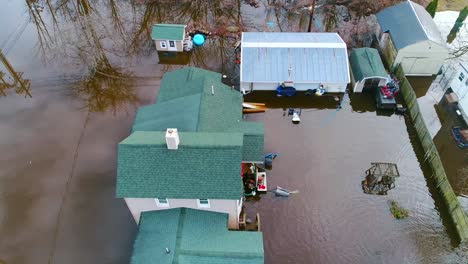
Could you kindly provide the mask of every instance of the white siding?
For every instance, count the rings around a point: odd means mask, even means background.
[[[458,66],[456,72],[452,77],[449,87],[452,88],[453,92],[457,94],[459,100],[458,105],[459,109],[462,111],[464,119],[468,122],[468,70],[463,68],[461,65],[456,65]],[[463,73],[464,77],[461,81],[459,78],[461,73]]]
[[[364,84],[367,79],[369,79],[369,78],[364,78],[364,79],[360,81],[355,83],[354,87],[353,92],[357,93],[361,93],[363,89]],[[387,79],[380,79],[378,86],[383,86],[387,83]]]
[[[342,92],[346,91],[347,83],[323,83],[325,89],[327,89],[327,92],[337,93],[338,92]],[[275,91],[279,84],[280,83],[253,83],[253,90],[262,91]],[[315,89],[319,88],[320,83],[294,83],[294,87],[299,91],[306,91],[310,89]],[[250,83],[241,83],[241,91],[244,91],[249,92],[250,90]]]
[[[411,45],[400,50],[399,50],[396,58],[394,62],[394,67],[400,63],[401,63],[404,71],[406,75],[434,75],[438,73],[441,67],[445,60],[449,56],[447,48],[440,45],[434,42],[430,41],[424,41],[419,43]]]
[[[140,215],[143,211],[163,210],[167,209],[183,207],[204,210],[210,211],[221,212],[229,214],[229,228],[234,229],[238,229],[238,219],[240,214],[240,210],[238,206],[238,200],[226,200],[210,199],[210,208],[199,208],[197,205],[197,199],[168,199],[169,207],[157,207],[155,199],[151,198],[125,198],[125,201],[135,220],[137,224],[139,223]]]

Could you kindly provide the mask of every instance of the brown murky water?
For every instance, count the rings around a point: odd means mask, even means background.
[[[150,38],[151,24],[158,22],[207,24],[218,21],[212,30],[223,36],[210,38],[206,46],[193,52],[189,64],[222,72],[234,77],[232,52],[236,39],[223,30],[227,26],[238,26],[241,20],[246,30],[301,30],[307,23],[301,10],[291,13],[268,6],[263,1],[257,9],[238,1],[165,1],[138,4],[145,1],[59,1],[38,0],[34,1],[6,1],[0,10],[0,47],[16,72],[24,72],[23,78],[31,82],[31,99],[7,89],[8,97],[0,97],[0,192],[0,259],[8,263],[128,263],[136,227],[123,201],[114,198],[116,158],[116,144],[128,135],[136,106],[154,101],[162,74],[180,66],[158,64],[157,56]],[[420,165],[421,156],[413,133],[403,117],[375,112],[371,97],[364,95],[345,96],[342,109],[338,111],[333,97],[308,97],[302,94],[293,99],[279,99],[270,94],[251,94],[248,100],[264,100],[272,108],[263,114],[248,115],[246,119],[264,121],[266,129],[266,152],[279,152],[269,175],[269,185],[300,190],[299,194],[284,200],[267,194],[257,202],[248,204],[248,210],[261,212],[267,263],[468,263],[464,247],[453,248],[449,225],[439,211],[440,205],[430,182],[424,177],[425,167]],[[387,196],[364,195],[360,185],[364,172],[375,161],[396,162],[402,175]],[[409,219],[395,221],[390,214],[387,203],[390,198],[395,200],[410,211]],[[301,125],[293,125],[284,112],[283,107],[302,107]]]

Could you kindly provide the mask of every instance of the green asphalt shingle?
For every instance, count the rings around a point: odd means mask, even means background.
[[[154,24],[152,28],[152,33],[151,35],[153,40],[183,40],[184,38],[186,25],[172,24]]]
[[[264,259],[262,232],[229,231],[227,228],[228,214],[184,208],[173,209],[145,212],[141,215],[138,233],[134,245],[130,264],[198,264],[264,264]],[[166,248],[170,249],[170,253],[166,253]]]
[[[133,134],[119,144],[118,152],[117,197],[142,197],[155,198],[160,197],[193,199],[202,197],[212,199],[239,199],[242,195],[242,182],[240,178],[240,162],[245,161],[263,161],[264,139],[264,128],[262,123],[242,121],[242,94],[221,83],[221,74],[193,67],[188,67],[164,74],[156,104],[138,108],[132,129]],[[178,128],[181,143],[178,150],[167,150],[165,139],[166,128]]]
[[[350,63],[352,72],[354,77],[356,81],[360,81],[365,78],[372,77],[378,77],[387,78],[388,74],[385,69],[383,63],[377,50],[372,48],[359,48],[353,50],[350,56]]]
[[[240,178],[241,170],[243,135],[239,133],[184,132],[179,132],[180,142],[178,150],[169,150],[166,145],[165,138],[165,132],[149,131],[137,131],[119,144],[118,153],[117,197],[148,198],[162,197],[166,198],[189,199],[203,198],[212,199],[229,199],[238,200],[242,195],[242,182]]]

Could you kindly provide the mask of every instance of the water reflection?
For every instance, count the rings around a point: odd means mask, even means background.
[[[86,106],[90,111],[97,112],[101,112],[111,108],[115,112],[121,107],[129,105],[136,105],[138,98],[135,93],[134,88],[134,80],[132,74],[111,65],[106,56],[96,57],[96,65],[90,66],[89,71],[89,75],[83,79],[77,82],[73,86],[73,93],[79,97],[85,99]]]
[[[9,81],[6,76],[6,73],[0,71],[0,96],[7,96],[7,90],[14,89],[16,93],[31,97],[30,88],[31,85],[29,80],[22,78],[23,73],[16,71],[10,63],[0,48],[0,60],[5,68],[9,73],[12,80],[13,81]]]
[[[83,100],[85,107],[92,111],[105,111],[110,109],[114,112],[121,108],[135,104],[138,100],[135,91],[135,77],[132,72],[115,65],[119,62],[119,58],[128,56],[126,44],[126,31],[121,14],[121,4],[113,0],[108,0],[104,2],[84,0],[65,0],[56,2],[44,1],[33,2],[26,0],[33,21],[37,28],[39,47],[45,60],[49,63],[56,63],[58,57],[63,65],[82,65],[76,69],[82,77],[72,85],[72,94]],[[52,36],[43,15],[51,18],[54,28]],[[105,19],[104,13],[110,13],[110,21]],[[38,5],[47,6],[47,9],[37,8]],[[119,34],[111,34],[115,31]],[[108,25],[112,25],[109,29]]]

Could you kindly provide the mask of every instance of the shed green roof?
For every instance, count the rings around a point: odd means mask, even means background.
[[[184,208],[172,209],[146,212],[142,212],[137,237],[134,244],[131,264],[195,264],[199,263],[208,264],[264,264],[264,256],[262,232],[231,231],[227,230],[228,214]],[[166,247],[171,251],[166,254]]]
[[[377,50],[372,48],[357,48],[359,49],[354,49],[350,56],[350,63],[352,72],[354,77],[356,81],[360,81],[365,78],[372,77],[378,77],[387,78],[388,74],[386,71],[379,54]]]
[[[239,199],[242,195],[242,182],[240,178],[240,162],[245,161],[259,162],[263,160],[264,140],[264,128],[262,123],[248,122],[242,120],[242,94],[221,83],[221,74],[193,67],[187,67],[164,75],[156,104],[140,107],[137,112],[132,130],[133,134],[119,144],[118,157],[117,197],[175,198],[186,199],[204,198],[213,199]],[[168,150],[165,141],[166,128],[177,128],[180,136],[179,150]]]
[[[154,24],[152,28],[152,39],[155,40],[183,40],[184,38],[186,25],[172,24]]]

